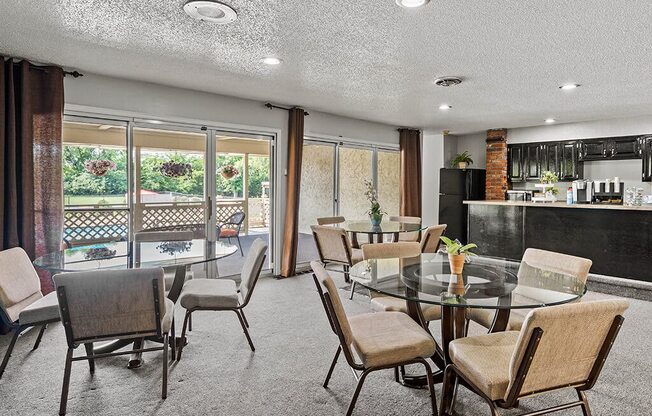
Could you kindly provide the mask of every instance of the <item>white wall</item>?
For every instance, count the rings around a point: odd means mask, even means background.
[[[277,271],[279,267],[287,190],[284,172],[287,166],[287,112],[280,110],[268,110],[261,102],[147,83],[89,74],[81,78],[65,78],[65,100],[67,112],[82,112],[104,114],[118,116],[160,119],[164,121],[203,124],[217,127],[263,131],[277,135],[277,196],[278,204],[275,217],[278,225],[275,240],[276,253],[274,261]],[[316,137],[340,137],[348,141],[393,145],[398,146],[399,134],[394,126],[369,122],[313,111],[308,108],[310,115],[305,118],[305,135]]]
[[[457,136],[457,142],[456,153],[461,153],[465,151],[469,152],[474,162],[472,166],[473,168],[482,169],[486,168],[486,132],[474,134]]]
[[[429,226],[438,224],[439,197],[439,185],[440,169],[445,166],[446,161],[445,158],[446,150],[445,139],[442,133],[428,130],[422,131],[422,221],[425,226]]]

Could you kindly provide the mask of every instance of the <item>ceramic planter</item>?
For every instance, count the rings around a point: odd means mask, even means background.
[[[466,169],[467,167],[467,163],[465,162],[459,162],[458,164],[458,168],[462,169]]]
[[[463,254],[459,254],[455,255],[453,254],[448,254],[449,262],[452,275],[453,274],[461,274],[463,271],[466,256]]]

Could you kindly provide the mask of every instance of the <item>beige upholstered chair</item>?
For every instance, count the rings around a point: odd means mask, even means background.
[[[68,347],[66,358],[60,408],[60,414],[64,415],[66,411],[72,361],[88,360],[91,373],[95,370],[94,359],[103,357],[130,354],[136,352],[163,351],[162,399],[167,397],[168,355],[169,343],[174,348],[174,303],[165,297],[164,288],[164,274],[161,268],[150,269],[106,270],[58,274],[54,276],[61,317],[65,331]],[[120,339],[140,339],[146,337],[155,337],[162,340],[162,347],[158,347],[95,355],[93,351],[93,342]],[[83,343],[87,355],[74,357],[74,350]]]
[[[439,248],[441,242],[440,238],[443,234],[446,229],[447,225],[445,224],[442,224],[434,226],[429,227],[422,233],[421,242],[421,253],[436,253]]]
[[[513,331],[461,338],[453,341],[448,345],[452,363],[445,370],[441,409],[443,415],[453,414],[452,394],[456,378],[460,377],[491,406],[492,415],[498,415],[498,407],[509,408],[516,407],[519,399],[551,390],[574,388],[579,396],[577,401],[530,413],[527,415],[540,415],[577,406],[581,407],[584,415],[591,415],[585,391],[593,388],[623,321],[622,315],[629,305],[626,300],[605,300],[601,301],[576,303],[532,310],[527,316],[520,332]]]
[[[343,266],[344,270],[345,282],[350,283],[349,270],[351,266],[363,260],[361,249],[352,248],[348,235],[343,229],[327,226],[317,225],[319,226],[311,226],[314,238],[322,264],[339,264]],[[356,285],[353,281],[351,285],[350,299],[352,299]]]
[[[363,259],[403,258],[420,256],[421,252],[421,245],[417,242],[398,242],[396,243],[389,243],[367,244],[362,247],[363,255]],[[393,297],[376,294],[373,291],[370,293],[372,309],[379,312],[400,312],[407,313],[407,306],[405,300]],[[441,307],[437,305],[433,305],[421,304],[423,314],[426,321],[431,321],[441,319]]]
[[[585,283],[588,277],[589,271],[592,264],[591,260],[559,253],[542,250],[540,249],[528,248],[524,253],[518,273],[519,280],[526,279],[533,268],[527,266],[529,265],[535,268],[573,276]],[[469,309],[467,313],[467,318],[487,328],[491,328],[494,319],[495,311],[490,309]],[[510,312],[510,318],[507,326],[507,330],[520,330],[526,315],[531,310],[527,309],[515,309]]]
[[[26,252],[21,248],[13,248],[0,252],[0,319],[5,326],[11,329],[13,335],[0,366],[0,379],[3,374],[19,335],[28,328],[40,326],[40,330],[33,348],[37,350],[48,323],[59,321],[59,312],[56,294],[53,292],[43,297],[39,278]]]
[[[390,216],[389,219],[391,221],[400,222],[410,224],[415,224],[420,225],[422,221],[420,217],[404,216]],[[416,231],[417,232],[409,232],[399,233],[399,241],[405,241],[414,242],[419,241],[419,236],[420,232]]]
[[[431,399],[433,415],[437,415],[436,402],[432,372],[426,359],[435,353],[436,344],[432,336],[406,314],[389,312],[369,313],[358,315],[348,318],[342,305],[337,288],[326,270],[317,262],[311,262],[314,280],[332,330],[339,338],[339,345],[323,385],[326,388],[341,352],[343,352],[347,362],[353,371],[358,383],[346,414],[351,415],[366,377],[371,372],[386,369],[412,364],[423,364],[426,370]],[[360,377],[355,371],[362,371]],[[359,357],[360,362],[356,361],[355,356]]]
[[[233,311],[237,315],[251,349],[256,351],[247,329],[249,325],[244,314],[244,308],[249,302],[265,261],[268,246],[258,237],[253,243],[246,257],[241,274],[241,280],[239,288],[234,281],[229,279],[196,279],[186,282],[179,298],[179,302],[186,310],[181,339],[185,339],[187,325],[192,313],[199,310],[210,311]],[[182,342],[178,352],[177,360],[180,360],[184,343]]]
[[[138,243],[141,242],[155,242],[178,241],[188,241],[194,239],[194,232],[190,230],[186,231],[140,231],[134,233],[134,242]],[[176,271],[176,267],[164,267],[165,279],[165,287],[167,291],[169,291],[174,281]],[[193,275],[193,271],[187,270],[186,273],[186,280],[192,279]]]
[[[332,225],[344,223],[346,221],[344,217],[342,216],[336,216],[332,217],[325,217],[317,218],[317,221],[318,225]]]

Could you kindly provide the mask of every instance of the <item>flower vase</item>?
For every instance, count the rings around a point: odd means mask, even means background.
[[[382,221],[383,216],[382,214],[378,215],[376,215],[370,214],[370,221],[372,226],[376,227],[380,225]]]

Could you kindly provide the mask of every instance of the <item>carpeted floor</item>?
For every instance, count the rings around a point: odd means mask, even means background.
[[[91,376],[86,362],[73,363],[68,415],[124,415],[128,414],[187,415],[344,415],[356,383],[342,357],[327,389],[320,387],[338,343],[329,327],[310,275],[306,273],[296,278],[280,280],[262,277],[246,311],[257,352],[251,353],[234,313],[199,312],[193,315],[193,327],[182,361],[171,365],[168,399],[160,400],[161,353],[145,354],[145,364],[138,370],[126,369],[127,356],[98,360],[95,374]],[[594,415],[647,415],[652,407],[652,397],[648,391],[652,383],[651,326],[652,303],[632,299],[624,326],[595,388],[588,393]],[[4,376],[0,381],[0,415],[57,415],[65,354],[65,338],[60,324],[48,328],[38,351],[29,352],[37,334],[33,331],[21,337]],[[426,391],[405,388],[394,382],[392,370],[372,374],[367,380],[356,407],[355,415],[428,415],[429,403]],[[459,415],[489,415],[489,409],[480,399],[461,388],[456,409]],[[569,393],[549,394],[521,401],[521,411],[557,404],[555,400],[575,398]],[[368,298],[356,294],[354,301],[344,301],[347,310],[351,315],[368,311]],[[561,415],[581,415],[578,408],[557,413]],[[4,353],[9,336],[1,336],[0,351]],[[179,323],[183,312],[178,309],[177,318]],[[437,323],[432,324],[433,333],[438,331]],[[436,386],[437,394],[441,394],[441,386]],[[513,416],[520,412],[504,412]]]

